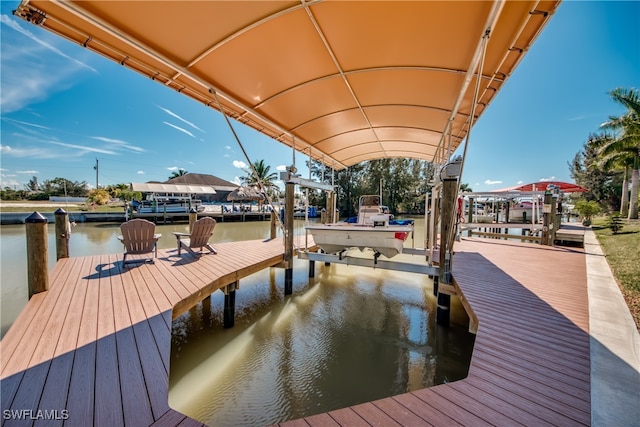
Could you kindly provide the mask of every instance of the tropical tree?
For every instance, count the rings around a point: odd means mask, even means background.
[[[626,165],[632,164],[631,189],[628,217],[630,219],[638,219],[638,200],[640,185],[640,94],[637,89],[616,88],[609,93],[613,100],[627,108],[627,112],[619,117],[611,116],[608,121],[601,125],[601,129],[613,131],[614,135],[608,139],[600,147],[600,153],[606,158],[617,158],[619,163]],[[623,187],[623,194],[627,190]]]
[[[599,153],[598,160],[598,165],[604,169],[616,172],[622,172],[621,196],[620,207],[620,215],[627,217],[629,210],[629,170],[633,168],[635,157],[633,150],[618,150],[616,147],[616,139],[606,132],[598,136],[593,138],[592,142],[597,148]]]
[[[261,191],[264,191],[272,193],[277,191],[278,187],[276,181],[278,178],[278,173],[270,171],[270,166],[265,164],[264,160],[261,159],[256,161],[252,164],[253,168],[246,168],[242,170],[248,175],[240,178],[243,185],[257,188]]]
[[[169,179],[175,178],[178,177],[183,176],[189,173],[188,171],[182,168],[177,169],[179,170],[174,170],[170,176],[169,175]]]

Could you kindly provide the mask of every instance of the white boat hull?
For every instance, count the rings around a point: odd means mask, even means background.
[[[399,225],[393,225],[382,227],[365,226],[337,223],[332,224],[320,225],[313,225],[305,227],[306,229],[313,237],[315,244],[327,253],[336,253],[354,247],[359,249],[370,248],[378,252],[389,259],[402,252],[404,242],[413,230],[413,226]]]

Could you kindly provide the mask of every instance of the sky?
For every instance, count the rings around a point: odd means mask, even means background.
[[[98,161],[98,185],[167,180],[174,170],[210,174],[234,182],[246,174],[247,161],[221,114],[113,62],[42,29],[13,17],[12,12],[19,2],[1,0],[0,165],[0,186],[21,189],[35,175],[39,182],[58,177],[87,182],[95,188]],[[489,191],[525,183],[554,180],[572,182],[568,165],[587,140],[610,116],[623,114],[625,109],[612,101],[608,92],[617,87],[636,88],[640,87],[640,1],[615,2],[566,0],[560,6],[522,61],[472,129],[462,180],[475,191]],[[263,159],[274,170],[281,170],[294,159],[291,149],[236,122],[234,126],[252,162]],[[296,153],[296,165],[304,178],[308,176],[304,155]]]

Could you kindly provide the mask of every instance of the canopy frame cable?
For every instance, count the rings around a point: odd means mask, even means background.
[[[262,180],[258,174],[241,141],[220,102],[215,90],[211,89],[210,90],[218,106],[219,110],[222,114],[226,122],[249,165],[252,172],[258,184],[259,190],[263,192],[273,212],[276,212],[275,208]],[[284,225],[280,218],[280,215],[276,215],[277,221],[281,230],[284,232]]]

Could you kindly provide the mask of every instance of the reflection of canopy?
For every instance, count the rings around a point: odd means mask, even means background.
[[[481,59],[485,57],[474,114],[480,116],[517,66],[558,6],[560,0],[486,1],[260,1],[61,1],[23,0],[15,14],[60,35],[217,110],[216,93],[225,112],[241,122],[285,144],[291,146],[338,169],[370,159],[404,157],[430,160],[456,148],[467,135],[475,90],[475,78]],[[489,40],[484,56],[482,40]]]
[[[264,195],[259,192],[253,188],[247,187],[239,187],[230,193],[227,197],[227,201],[255,201],[264,199]]]
[[[585,192],[589,190],[576,184],[557,181],[541,181],[533,183],[520,185],[515,187],[511,187],[507,189],[497,190],[497,192],[502,191],[534,191],[534,186],[536,191],[544,191],[549,185],[553,185],[559,188],[560,191],[566,193],[581,192]]]

